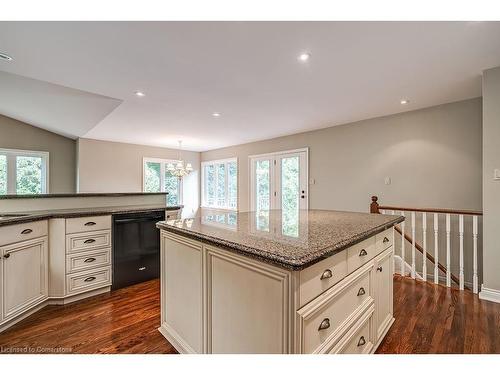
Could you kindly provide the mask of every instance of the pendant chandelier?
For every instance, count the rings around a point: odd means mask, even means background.
[[[181,158],[182,142],[183,141],[179,140],[179,148],[178,159],[175,165],[172,163],[167,164],[167,168],[166,166],[167,171],[171,173],[172,175],[180,178],[185,176],[194,170],[191,164],[192,163],[184,163],[184,162]]]

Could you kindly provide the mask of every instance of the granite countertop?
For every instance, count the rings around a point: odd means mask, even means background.
[[[171,211],[181,209],[185,206],[181,205],[174,206],[154,205],[129,205],[127,206],[114,206],[104,207],[82,208],[60,209],[27,212],[5,213],[0,213],[0,226],[16,224],[55,218],[66,218],[92,216],[98,216],[114,214],[146,212],[164,210]],[[10,215],[7,217],[2,218],[2,215]],[[11,215],[23,215],[21,216],[9,216]]]
[[[284,211],[278,210],[262,211],[259,216],[256,212],[232,212],[203,214],[194,218],[163,221],[156,224],[158,228],[218,246],[222,246],[228,249],[287,269],[300,270],[385,230],[404,220],[404,216],[320,210],[301,210],[297,213],[288,214]]]
[[[76,197],[74,198],[83,197],[119,197],[124,196],[147,195],[166,195],[169,193],[167,192],[124,192],[122,193],[65,193],[43,194],[27,194],[29,195],[18,194],[0,195],[0,199],[24,199],[28,198],[30,199],[53,198],[67,198]]]

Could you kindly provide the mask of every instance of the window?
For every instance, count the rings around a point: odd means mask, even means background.
[[[231,159],[219,160],[202,163],[202,207],[217,208],[235,210],[237,209],[237,158]]]
[[[0,149],[0,195],[13,194],[39,194],[48,193],[48,168],[49,152],[43,152],[7,149]]]
[[[168,192],[167,199],[167,205],[176,205],[181,204],[181,179],[173,175],[168,171],[166,169],[166,164],[175,163],[178,161],[172,160],[157,159],[147,158],[143,158],[143,192]]]

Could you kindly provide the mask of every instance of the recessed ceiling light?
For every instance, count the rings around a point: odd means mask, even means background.
[[[303,53],[299,55],[298,60],[302,62],[305,62],[309,60],[311,56],[311,54],[309,53]]]
[[[4,53],[0,52],[0,60],[8,61],[12,61],[13,59],[12,57]]]
[[[136,91],[135,94],[136,96],[140,97],[144,97],[145,95],[145,93],[140,91]]]
[[[211,114],[213,115],[211,116],[216,117],[220,117],[221,115],[219,112],[215,112]]]
[[[407,99],[401,99],[400,103],[403,105],[405,105],[409,103],[410,101]]]

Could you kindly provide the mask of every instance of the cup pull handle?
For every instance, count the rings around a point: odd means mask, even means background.
[[[96,223],[92,221],[88,221],[90,222],[87,222],[83,225],[88,226],[92,226],[96,225]]]
[[[360,258],[362,256],[366,256],[367,254],[366,250],[364,249],[362,249],[359,254]]]
[[[357,295],[357,296],[361,296],[366,294],[365,289],[362,287],[361,287],[358,292]]]
[[[366,344],[366,341],[364,337],[365,336],[361,336],[359,340],[357,346],[359,346],[357,347],[362,346]]]
[[[88,239],[83,242],[86,244],[92,243],[96,241],[95,239]]]
[[[323,320],[318,328],[318,331],[324,330],[330,328],[330,323],[329,318],[327,318],[323,319]]]
[[[33,230],[31,229],[24,229],[22,232],[21,230],[21,234],[28,234],[33,232]]]
[[[383,243],[385,243],[389,242],[389,239],[386,237],[383,238]]]
[[[91,257],[86,259],[83,261],[86,263],[91,263],[95,261],[97,259],[95,258]]]
[[[85,280],[84,278],[84,282],[90,282],[95,280],[97,278],[93,276],[89,277],[88,276]]]
[[[322,274],[320,278],[320,280],[322,280],[327,279],[332,277],[333,275],[332,271],[330,269],[326,269]]]

